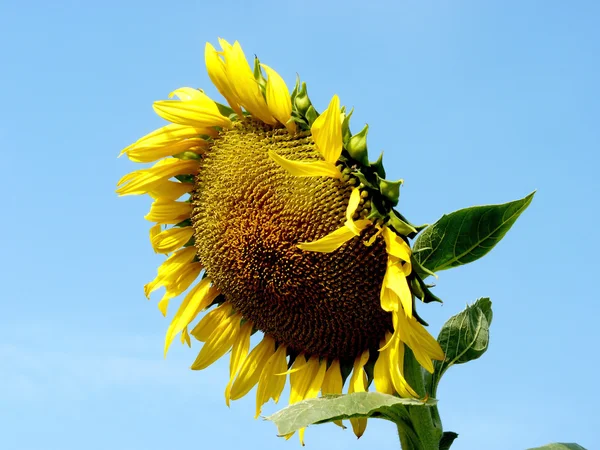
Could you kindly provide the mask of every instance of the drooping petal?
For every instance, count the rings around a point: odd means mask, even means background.
[[[222,321],[231,314],[232,308],[229,303],[223,303],[223,304],[214,309],[206,314],[191,331],[192,336],[200,342],[206,342],[210,336]]]
[[[401,303],[403,311],[408,317],[412,317],[412,306],[413,298],[406,277],[399,262],[395,264],[388,263],[384,279],[383,286],[387,291],[387,298],[395,300],[393,304],[384,305],[384,298],[382,295],[381,304],[382,308],[386,311],[399,311],[398,305]]]
[[[316,397],[322,386],[326,371],[326,366],[325,362],[321,362],[318,357],[312,356],[307,362],[303,356],[299,355],[295,361],[301,360],[297,363],[301,366],[307,365],[301,370],[293,372],[290,376],[290,396],[289,403],[290,405],[303,400]],[[301,444],[304,445],[304,428],[299,430],[299,436]],[[285,436],[288,439],[293,433]]]
[[[387,227],[383,227],[382,234],[384,238],[386,245],[386,250],[388,254],[400,259],[406,262],[410,262],[411,250],[407,243],[399,236],[395,234],[392,230]]]
[[[206,277],[199,283],[186,295],[174,317],[166,333],[164,353],[166,358],[168,349],[174,337],[194,320],[198,313],[210,305],[219,293],[218,289],[211,285],[211,279]]]
[[[393,314],[394,321],[397,321],[397,325],[400,331],[399,338],[405,342],[411,349],[415,357],[421,366],[432,374],[434,369],[432,360],[443,360],[445,356],[437,340],[427,332],[423,326],[413,317],[407,317],[402,314]]]
[[[421,366],[431,373],[434,369],[432,359],[443,360],[445,356],[439,344],[414,317],[408,317],[404,314],[400,313],[392,313],[393,322],[397,338],[406,344],[412,350],[415,357]]]
[[[375,363],[373,374],[374,381],[377,391],[383,393],[393,395],[395,392],[391,376],[390,363],[389,358],[387,353],[389,349],[381,351]],[[388,333],[388,338],[391,338],[391,333]],[[381,343],[385,346],[385,341]]]
[[[345,243],[356,236],[352,230],[345,226],[344,226],[332,232],[324,237],[312,242],[301,243],[297,245],[301,250],[328,253],[335,251]]]
[[[251,322],[245,322],[242,326],[238,337],[233,347],[230,359],[230,378],[225,390],[225,397],[226,405],[229,406],[231,397],[231,389],[236,375],[248,355],[249,350],[251,333],[253,328]]]
[[[264,64],[260,64],[267,74],[266,97],[267,103],[270,113],[293,134],[296,130],[296,126],[294,122],[290,120],[292,109],[291,99],[289,91],[284,81],[278,73],[270,67]]]
[[[166,285],[165,286],[166,291],[162,299],[158,303],[158,308],[165,317],[167,314],[167,310],[170,299],[177,297],[185,291],[194,281],[198,276],[203,268],[200,262],[188,264],[182,267],[181,272],[177,278],[172,282]]]
[[[236,400],[247,394],[258,382],[263,368],[268,360],[275,352],[275,343],[273,339],[268,336],[264,336],[262,341],[253,349],[244,362],[232,386],[231,393],[231,399]]]
[[[187,326],[182,330],[181,335],[181,343],[184,344],[184,343],[187,344],[191,349],[191,341],[188,330],[188,328]]]
[[[343,145],[342,134],[342,125],[341,121],[339,99],[337,95],[334,95],[328,107],[314,122],[311,127],[312,136],[317,148],[326,161],[335,165],[341,154]]]
[[[290,394],[289,403],[290,405],[303,400],[312,378],[316,375],[317,366],[309,364],[310,359],[307,361],[304,355],[298,355],[291,368],[292,370],[290,374]],[[294,369],[300,369],[295,371]]]
[[[192,210],[192,205],[187,202],[178,202],[162,198],[158,198],[152,203],[150,211],[144,218],[149,221],[156,222],[162,224],[176,224],[184,220],[189,218]]]
[[[366,392],[367,384],[367,376],[364,370],[365,365],[369,359],[369,352],[367,349],[362,355],[357,358],[354,363],[352,376],[350,381],[348,393],[362,392]],[[367,418],[356,418],[354,419],[350,419],[351,424],[355,435],[359,438],[363,435],[367,425]]]
[[[335,165],[326,161],[315,160],[313,161],[295,161],[286,159],[278,155],[274,151],[269,151],[268,154],[271,159],[293,176],[304,177],[309,177],[326,176],[334,178],[341,178],[341,173]]]
[[[241,316],[237,314],[228,317],[221,322],[204,344],[197,357],[191,367],[192,370],[201,370],[209,366],[231,349],[235,341],[240,330],[240,324]]]
[[[417,398],[418,394],[413,390],[404,377],[404,342],[396,338],[388,336],[387,339],[388,344],[386,344],[385,349],[380,351],[380,358],[387,360],[390,373],[390,378],[395,390],[401,397],[408,398]]]
[[[343,386],[343,380],[341,374],[340,363],[338,359],[334,359],[331,363],[325,374],[321,388],[322,395],[342,394]],[[340,427],[345,428],[341,420],[337,420],[333,422]]]
[[[356,236],[355,231],[344,225],[344,226],[317,240],[316,241],[301,243],[296,246],[301,249],[307,251],[329,253],[334,251]],[[370,220],[364,219],[353,222],[358,229],[363,229],[372,224]]]
[[[149,231],[150,241],[151,241],[161,232],[162,228],[163,227],[159,224],[156,224],[152,226]]]
[[[194,229],[191,227],[175,227],[161,232],[151,239],[151,244],[155,252],[160,253],[170,253],[186,244],[194,234]]]
[[[268,359],[265,366],[262,370],[259,380],[256,396],[256,410],[255,419],[259,416],[263,405],[271,398],[277,403],[286,382],[286,376],[277,375],[285,371],[287,367],[286,352],[285,346],[279,346],[275,353]]]
[[[182,272],[183,267],[192,262],[196,254],[195,249],[190,247],[175,252],[160,265],[157,271],[157,277],[152,281],[144,286],[145,295],[148,298],[153,291],[163,286],[170,285],[178,279]]]

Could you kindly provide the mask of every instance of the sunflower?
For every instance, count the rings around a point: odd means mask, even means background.
[[[164,349],[165,355],[176,336],[191,346],[191,336],[203,344],[191,369],[204,369],[230,351],[230,377],[225,389],[226,404],[247,395],[256,385],[256,417],[267,400],[279,400],[289,374],[290,404],[323,394],[336,394],[366,391],[372,385],[379,392],[407,397],[418,397],[402,374],[405,350],[408,346],[424,369],[433,372],[432,360],[443,360],[444,354],[415,311],[416,297],[427,302],[428,294],[407,241],[419,231],[395,210],[402,181],[387,181],[381,157],[373,164],[367,159],[367,127],[353,136],[349,127],[350,116],[334,94],[326,110],[319,114],[308,97],[306,85],[298,80],[292,94],[279,74],[256,58],[251,69],[239,43],[219,40],[221,51],[207,42],[204,55],[209,77],[229,106],[212,101],[202,90],[185,87],[173,91],[168,99],[154,102],[154,112],[171,123],[143,137],[122,151],[131,161],[155,165],[126,174],[118,183],[118,195],[149,194],[154,200],[145,219],[156,224],[150,228],[150,242],[155,251],[169,256],[158,268],[156,278],[144,286],[146,298],[163,286],[166,291],[157,305],[165,317],[170,300],[186,293],[167,330]],[[350,419],[354,431],[359,438],[366,428],[367,419]],[[261,331],[263,339],[251,350],[251,335]]]

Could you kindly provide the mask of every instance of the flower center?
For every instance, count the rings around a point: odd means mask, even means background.
[[[274,129],[248,119],[221,133],[205,156],[196,182],[192,218],[198,255],[208,274],[228,302],[257,328],[295,352],[350,361],[367,349],[376,351],[386,331],[392,331],[391,315],[380,308],[380,289],[385,271],[387,256],[383,239],[377,238],[372,246],[365,246],[360,238],[353,239],[333,253],[318,253],[299,250],[296,244],[321,238],[344,224],[346,210],[352,187],[342,180],[325,177],[293,177],[269,159],[266,151],[271,150],[288,159],[317,159],[319,155],[309,134],[292,136],[284,129]]]

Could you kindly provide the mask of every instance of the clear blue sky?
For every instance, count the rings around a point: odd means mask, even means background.
[[[147,197],[116,198],[115,182],[134,165],[116,157],[121,148],[162,123],[150,106],[179,86],[202,87],[215,96],[203,65],[204,42],[222,37],[241,42],[247,55],[257,54],[292,84],[297,71],[308,84],[313,101],[321,111],[335,92],[347,106],[355,106],[354,131],[369,123],[372,156],[384,149],[389,174],[405,180],[400,209],[415,222],[432,222],[443,213],[470,205],[509,201],[539,189],[533,203],[498,247],[476,264],[440,274],[436,292],[446,303],[419,308],[435,335],[447,318],[480,296],[491,296],[495,313],[489,352],[476,362],[450,369],[438,393],[445,428],[461,434],[453,450],[522,449],[554,441],[578,441],[589,449],[600,448],[597,417],[600,326],[597,288],[599,203],[600,95],[600,3],[593,1],[345,1],[115,2],[63,1],[0,2],[0,77],[4,106],[0,111],[0,134],[3,160],[2,191],[2,313],[0,317],[0,447],[4,450],[160,450],[187,447],[268,449],[299,448],[298,441],[277,439],[274,425],[254,418],[253,394],[227,408],[222,400],[228,363],[224,360],[200,373],[188,369],[199,347],[174,347],[166,361],[161,354],[167,322],[144,296],[142,286],[153,277],[161,257],[154,255],[148,242]],[[362,440],[331,425],[308,428],[305,440],[310,450],[398,448],[393,423],[372,421]]]

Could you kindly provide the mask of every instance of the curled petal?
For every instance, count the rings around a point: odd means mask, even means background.
[[[313,161],[295,161],[286,159],[280,156],[273,151],[269,151],[268,154],[271,159],[293,176],[306,177],[327,176],[333,178],[341,178],[341,173],[335,165],[326,161],[315,160]]]

